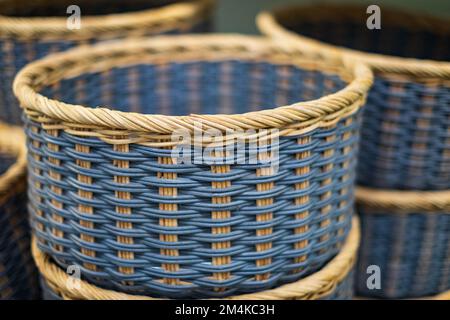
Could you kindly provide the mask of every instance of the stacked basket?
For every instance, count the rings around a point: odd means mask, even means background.
[[[362,222],[362,244],[357,272],[357,290],[359,295],[386,298],[405,298],[431,296],[450,290],[450,63],[436,62],[430,60],[450,61],[450,23],[432,18],[383,9],[381,30],[369,30],[366,26],[366,8],[340,5],[335,7],[328,5],[281,9],[273,13],[264,13],[259,16],[258,23],[263,33],[298,45],[305,50],[313,50],[318,56],[339,58],[343,55],[354,60],[360,60],[370,65],[375,73],[375,83],[369,95],[363,123],[358,172],[358,182],[361,187],[357,193],[358,207]],[[368,285],[368,267],[375,265],[381,269],[381,287]],[[449,297],[443,293],[440,298]]]
[[[352,223],[355,168],[359,137],[360,110],[372,81],[372,73],[364,65],[317,61],[295,48],[282,48],[266,39],[232,35],[162,37],[157,39],[119,42],[72,50],[30,64],[18,74],[13,88],[24,110],[29,153],[29,206],[35,240],[34,256],[42,276],[47,297],[75,299],[209,298],[213,297],[301,299],[351,298],[352,270],[359,239],[358,222]],[[65,271],[77,269],[82,279],[74,287]]]
[[[0,124],[0,240],[0,299],[32,299],[38,297],[37,274],[29,252],[30,246],[29,229],[26,208],[26,198],[25,194],[26,184],[26,161],[25,138],[21,129]]]
[[[49,54],[77,46],[95,42],[116,39],[170,33],[202,32],[210,29],[212,11],[214,0],[93,0],[41,0],[37,1],[15,0],[2,0],[0,4],[0,111],[0,121],[17,124],[21,121],[21,113],[16,100],[12,92],[12,83],[17,71],[28,63]],[[78,26],[76,14],[80,14]],[[75,3],[81,11],[76,11]]]

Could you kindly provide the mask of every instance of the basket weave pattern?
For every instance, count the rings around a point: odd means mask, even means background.
[[[389,298],[420,297],[431,296],[450,289],[450,235],[450,213],[426,213],[422,212],[403,214],[384,213],[382,210],[365,207],[361,205],[357,207],[360,214],[362,231],[365,235],[362,240],[357,272],[357,293],[362,296]],[[380,267],[382,274],[380,290],[369,290],[366,285],[367,275],[366,270],[369,265],[376,265]]]
[[[352,228],[339,254],[319,271],[298,281],[281,286],[271,290],[257,292],[244,295],[231,296],[224,299],[241,300],[326,300],[351,299],[353,295],[354,266],[360,239],[360,232],[358,219],[354,218],[352,222]],[[65,272],[55,265],[50,257],[38,249],[35,242],[33,242],[33,255],[41,274],[41,281],[44,293],[44,298],[50,300],[154,300],[154,297],[131,295],[103,289],[92,285],[84,281],[78,281],[76,286],[70,285],[69,276]]]
[[[24,160],[25,154],[24,146],[19,144],[24,142],[24,138],[19,129],[14,129],[0,124],[0,299],[32,299],[36,298],[38,293],[37,274],[32,261],[30,253],[30,238],[29,233],[30,229],[28,224],[26,212],[25,173],[25,164]]]
[[[383,10],[382,30],[368,30],[365,25],[366,19],[365,7],[351,6],[328,6],[314,5],[297,8],[288,8],[277,11],[272,15],[265,13],[259,17],[259,24],[263,33],[276,37],[286,37],[300,41],[304,48],[312,50],[318,55],[338,56],[345,53],[355,59],[363,60],[373,68],[375,75],[374,85],[369,94],[361,134],[362,140],[358,170],[358,184],[376,188],[408,190],[445,190],[450,188],[450,63],[404,59],[399,57],[450,61],[450,24],[446,21],[394,11]]]
[[[291,63],[296,53],[282,50],[250,37],[177,37],[177,45],[169,38],[140,43],[130,42],[87,50],[81,49],[31,65],[31,73],[25,69],[16,79],[15,90],[26,112],[26,132],[28,137],[30,182],[30,211],[39,248],[52,257],[62,267],[74,264],[80,265],[85,279],[100,286],[125,292],[165,297],[210,297],[262,290],[299,279],[319,269],[338,252],[349,230],[352,216],[354,171],[358,141],[359,108],[371,83],[371,72],[362,66],[355,68],[355,74],[330,69],[322,72],[314,61]],[[204,164],[176,163],[171,154],[174,143],[169,135],[177,128],[190,129],[200,120],[207,128],[279,128],[279,167],[276,171],[258,158],[258,163]],[[343,88],[342,93],[298,106],[289,106],[239,115],[226,115],[231,112],[252,110],[248,105],[287,103],[321,97]],[[88,105],[116,105],[119,110],[141,112],[135,113],[69,106],[54,100],[29,98],[33,94],[30,85],[54,99]],[[182,83],[193,85],[195,95],[186,95]],[[166,115],[193,112],[205,115],[177,116]],[[220,115],[207,115],[212,105]],[[357,78],[347,88],[344,83],[353,77]],[[57,80],[51,74],[54,66],[58,70]],[[148,81],[139,81],[150,70]],[[245,75],[249,80],[237,86]],[[211,157],[224,158],[214,152]],[[272,92],[272,99],[263,99]],[[51,86],[44,84],[50,77]],[[146,115],[153,112],[165,115]]]
[[[423,84],[406,78],[400,79],[388,79],[379,77],[375,80],[373,92],[369,96],[363,123],[362,140],[358,171],[358,181],[361,185],[391,189],[436,190],[445,190],[450,188],[450,80],[430,79]]]
[[[450,191],[431,191],[427,192],[382,190],[360,187],[356,193],[358,200],[358,212],[360,213],[363,236],[357,267],[357,291],[358,295],[382,298],[419,298],[428,297],[436,299],[436,294],[442,294],[442,299],[448,298],[450,287]],[[376,265],[380,267],[381,273],[381,288],[372,291],[367,288],[366,281],[368,276],[366,270],[369,265]]]
[[[28,63],[47,55],[77,46],[90,44],[106,40],[165,34],[174,34],[211,31],[211,11],[213,0],[171,1],[148,1],[132,0],[122,1],[119,14],[112,1],[86,1],[82,3],[81,30],[71,30],[66,27],[65,9],[72,3],[52,0],[46,0],[33,4],[7,0],[0,4],[0,18],[0,70],[2,70],[0,92],[0,121],[16,124],[20,123],[21,117],[20,108],[16,107],[17,101],[12,93],[12,83],[17,72]],[[35,16],[50,15],[54,10],[55,16],[42,19]],[[90,12],[100,16],[89,16]]]

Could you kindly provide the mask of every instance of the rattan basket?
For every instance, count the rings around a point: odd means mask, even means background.
[[[201,32],[210,30],[214,0],[92,0],[80,0],[76,1],[66,0],[2,0],[0,4],[0,109],[0,120],[5,122],[19,124],[21,119],[21,113],[16,101],[12,92],[12,83],[17,71],[29,62],[55,52],[62,51],[75,46],[82,45],[99,41],[140,36],[149,36],[157,34]],[[80,28],[72,24],[74,11],[65,12],[69,7],[75,4],[81,9]]]
[[[361,135],[362,139],[358,171],[358,183],[368,187],[392,189],[437,190],[450,190],[450,62],[450,22],[429,17],[396,11],[381,6],[381,30],[369,30],[366,25],[366,21],[369,16],[366,12],[367,7],[325,4],[300,7],[290,7],[260,14],[258,20],[259,28],[264,34],[281,39],[280,44],[296,43],[304,50],[314,51],[319,57],[339,57],[345,53],[349,58],[362,60],[373,68],[376,79],[369,95]],[[438,62],[430,60],[443,60]]]
[[[260,291],[297,280],[318,270],[338,252],[349,230],[353,210],[354,178],[358,140],[359,112],[372,81],[372,73],[363,65],[327,64],[302,55],[301,51],[283,49],[262,38],[231,35],[183,36],[117,43],[75,50],[33,63],[21,71],[15,81],[15,92],[25,110],[29,152],[30,190],[30,211],[39,248],[63,267],[74,264],[81,266],[84,278],[93,284],[129,293],[168,297],[208,297]],[[177,158],[182,145],[192,158]],[[114,106],[118,111],[102,107],[91,108],[82,106]],[[178,133],[188,137],[180,142]]]
[[[357,269],[357,295],[381,298],[417,298],[434,295],[450,290],[450,191],[423,192],[401,191],[383,191],[365,188],[359,188],[357,192],[358,202],[358,211],[361,217],[361,225],[363,234]],[[372,265],[379,266],[381,273],[381,288],[370,290],[367,285],[367,268]],[[449,293],[438,296],[443,299],[450,299]]]
[[[26,187],[26,161],[25,138],[21,129],[0,124],[0,300],[7,299],[32,299],[37,298],[38,294],[37,272],[32,261],[30,250],[30,231],[27,219],[25,185]]]
[[[359,223],[357,219],[353,219],[352,229],[342,248],[341,252],[319,271],[301,280],[274,289],[250,294],[233,296],[226,299],[239,300],[348,300],[353,298],[353,283],[354,275],[353,271],[360,239]],[[41,280],[44,290],[45,300],[153,300],[151,297],[129,295],[96,287],[84,281],[72,278],[52,262],[51,258],[33,245],[33,254],[38,267],[41,271]]]

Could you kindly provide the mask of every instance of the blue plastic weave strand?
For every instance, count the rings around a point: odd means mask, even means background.
[[[450,189],[450,83],[448,77],[412,76],[407,73],[399,74],[390,74],[381,71],[375,73],[375,82],[369,94],[363,120],[357,182],[364,186],[387,189],[442,190]],[[294,9],[287,9],[281,14],[276,14],[277,22],[287,29],[301,35],[333,45],[367,52],[408,58],[450,61],[450,23],[439,23],[430,17],[412,16],[383,8],[383,21],[381,30],[369,30],[366,25],[366,7],[358,6],[330,6],[313,5],[309,7]]]
[[[21,124],[21,112],[17,101],[12,92],[12,83],[17,72],[24,66],[32,61],[53,53],[67,50],[73,47],[110,39],[100,32],[93,39],[68,40],[62,36],[58,40],[42,38],[19,39],[14,37],[0,37],[0,79],[1,83],[0,88],[0,121],[13,124]],[[147,1],[129,0],[125,1],[102,1],[98,4],[97,1],[89,1],[82,6],[82,15],[96,15],[144,10],[154,7],[160,7],[169,4],[182,1],[167,0]],[[42,8],[36,7],[30,3],[22,4],[22,8],[11,7],[16,9],[6,13],[10,16],[25,18],[39,16],[51,16],[53,10],[56,17],[65,16],[67,6],[62,3],[43,6]],[[204,16],[202,21],[198,22],[192,18],[194,21],[185,21],[162,34],[175,34],[209,32],[212,28],[211,16]],[[125,25],[121,38],[134,35],[132,33],[128,34]],[[154,30],[148,29],[148,36],[156,34]],[[114,2],[121,3],[115,7]],[[0,32],[2,28],[2,24],[0,22]],[[0,14],[4,14],[1,10]]]
[[[440,190],[450,189],[450,85],[444,83],[428,85],[403,80],[387,79],[378,77],[369,96],[366,108],[364,112],[361,148],[358,171],[358,181],[361,185],[391,189]]]
[[[361,226],[363,236],[359,256],[359,260],[357,268],[357,294],[361,296],[383,298],[406,298],[432,296],[450,290],[450,213],[417,213],[403,214],[385,213],[380,210],[370,209],[358,205],[361,220]],[[368,273],[367,268],[372,265],[379,266],[381,273],[381,289],[368,289],[367,284]]]
[[[202,164],[172,164],[171,150],[130,143],[124,150],[94,137],[75,136],[63,130],[45,129],[38,123],[25,118],[29,152],[29,208],[39,248],[49,255],[63,268],[75,264],[80,266],[83,279],[98,286],[124,292],[158,297],[185,298],[218,297],[264,290],[297,280],[318,270],[338,252],[349,230],[353,208],[353,188],[360,116],[356,113],[327,128],[318,128],[302,135],[280,138],[279,170],[271,177],[259,174],[263,164],[206,165]],[[167,114],[244,112],[252,109],[319,97],[336,91],[346,84],[336,76],[286,65],[243,61],[199,62],[131,66],[65,80],[42,90],[46,95],[68,102],[89,105],[114,105],[119,110]],[[167,189],[176,189],[176,194],[164,194]]]
[[[26,196],[24,183],[17,185],[6,197],[0,204],[0,300],[20,299],[20,300],[37,298],[38,292],[37,274],[29,251],[30,245],[29,228],[26,211]],[[14,163],[14,159],[3,155],[0,155],[0,174],[2,174]]]

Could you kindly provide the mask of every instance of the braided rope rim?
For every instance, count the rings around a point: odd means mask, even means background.
[[[349,58],[362,61],[370,66],[377,73],[407,74],[422,77],[438,77],[446,79],[450,79],[450,63],[442,61],[424,60],[409,58],[402,58],[394,56],[364,52],[343,47],[336,46],[295,33],[284,28],[277,20],[287,17],[295,17],[300,20],[303,15],[311,16],[310,10],[330,12],[337,15],[340,13],[347,17],[349,16],[354,17],[360,7],[356,5],[336,5],[328,4],[326,5],[317,5],[289,6],[271,11],[273,12],[264,11],[258,14],[256,20],[257,26],[261,33],[274,39],[282,46],[287,42],[296,43],[304,50],[310,50],[323,58],[332,59],[341,59],[342,55],[346,55]],[[442,32],[450,33],[449,25],[448,21],[432,17],[413,14],[400,11],[392,10],[391,21],[406,21],[409,25],[413,21],[417,22],[419,26],[428,28],[433,31],[438,30]],[[384,20],[388,13],[383,11],[383,18]]]
[[[16,162],[7,169],[0,177],[0,204],[9,197],[11,193],[17,192],[17,190],[25,188],[23,182],[26,172],[26,154],[25,137],[21,128],[0,123],[0,152],[16,157]]]
[[[373,82],[373,76],[369,68],[363,64],[345,61],[340,64],[328,64],[299,56],[300,50],[284,50],[268,39],[260,37],[232,35],[191,35],[189,36],[169,36],[150,39],[128,40],[73,49],[32,63],[20,71],[14,82],[14,91],[22,106],[29,115],[37,112],[41,122],[50,122],[55,119],[67,126],[83,125],[89,128],[102,128],[164,134],[170,134],[179,129],[185,129],[193,133],[195,122],[202,122],[204,131],[211,128],[222,130],[284,128],[283,135],[313,130],[319,126],[328,126],[332,123],[339,121],[342,117],[355,112],[364,104],[367,93]],[[129,65],[135,63],[184,61],[197,59],[215,61],[229,58],[239,58],[251,60],[263,59],[275,63],[286,63],[302,67],[337,72],[343,78],[350,82],[344,89],[319,99],[260,111],[228,115],[195,115],[177,116],[142,114],[112,110],[103,107],[93,108],[69,104],[50,99],[39,94],[37,90],[47,84],[54,83],[65,77],[72,77],[83,73],[109,69],[121,65]],[[284,54],[284,59],[279,58],[280,54]],[[290,53],[289,60],[285,57]]]
[[[224,299],[231,300],[269,300],[304,299],[308,300],[321,298],[326,296],[333,292],[338,284],[344,279],[352,269],[356,260],[356,256],[360,241],[360,228],[358,218],[354,217],[352,223],[352,229],[339,254],[335,257],[323,268],[314,274],[293,283],[287,284],[274,289],[251,294],[247,294],[229,297]],[[50,257],[39,250],[35,239],[32,240],[32,253],[37,266],[41,274],[50,288],[56,292],[66,300],[160,300],[151,297],[132,295],[99,288],[82,280],[77,281],[77,286],[73,286],[70,276],[52,262]]]
[[[386,209],[392,212],[413,213],[422,210],[428,213],[450,213],[450,190],[440,191],[410,191],[382,190],[359,186],[356,190],[356,198],[358,203],[371,208]]]
[[[450,290],[443,293],[439,294],[435,296],[432,296],[423,298],[423,299],[428,300],[450,300]]]
[[[151,29],[158,28],[164,30],[168,30],[174,27],[187,23],[191,24],[197,21],[202,21],[204,17],[209,16],[215,7],[215,0],[190,0],[185,2],[170,4],[162,7],[126,13],[110,14],[95,16],[89,16],[83,17],[82,24],[82,28],[78,30],[71,30],[67,28],[67,21],[66,17],[47,17],[44,19],[41,17],[21,18],[11,17],[0,15],[0,37],[10,37],[22,39],[44,38],[49,40],[53,39],[78,40],[102,37],[103,38],[116,38],[118,34],[126,33],[128,35],[135,33],[139,35]]]

